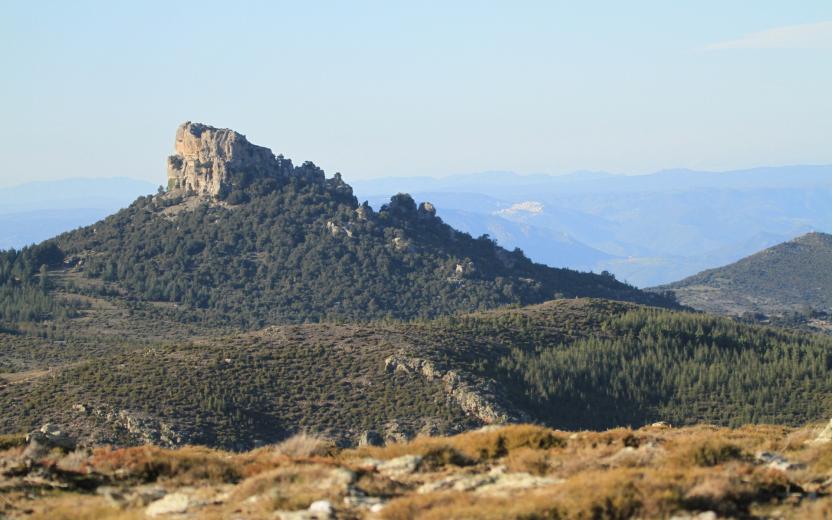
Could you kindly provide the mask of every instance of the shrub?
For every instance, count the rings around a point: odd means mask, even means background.
[[[170,450],[149,446],[114,450],[107,448],[96,449],[92,458],[92,466],[99,472],[112,474],[119,478],[140,480],[146,482],[153,482],[163,478],[174,479],[183,483],[203,481],[228,483],[240,481],[241,471],[232,461],[229,456],[218,451],[199,447],[186,447],[175,450]]]
[[[748,458],[747,454],[739,447],[734,444],[717,440],[708,440],[693,446],[687,453],[690,462],[701,467],[710,467],[734,460],[744,460]]]
[[[300,458],[306,458],[314,456],[322,456],[331,455],[335,450],[335,446],[333,442],[321,437],[304,433],[299,433],[289,438],[274,446],[273,450],[277,453],[291,457]]]
[[[18,434],[12,434],[0,435],[0,450],[5,450],[17,447],[25,446],[26,436],[25,432]]]

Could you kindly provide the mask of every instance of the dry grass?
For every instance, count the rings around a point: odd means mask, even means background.
[[[387,520],[421,519],[425,520],[456,519],[476,519],[493,520],[511,518],[528,520],[561,519],[621,519],[630,518],[642,512],[643,506],[632,475],[625,473],[605,474],[599,482],[597,474],[587,480],[581,479],[571,484],[563,484],[525,492],[509,497],[486,497],[463,492],[410,495],[393,501],[381,511],[381,517]]]
[[[295,458],[302,458],[316,456],[324,456],[331,455],[336,451],[334,443],[330,440],[317,436],[305,433],[299,433],[272,447],[273,452]]]
[[[25,433],[21,433],[17,434],[12,434],[0,435],[0,451],[6,450],[14,448],[21,447],[25,445],[26,435]]]
[[[242,476],[239,466],[229,454],[208,448],[188,446],[177,450],[171,450],[150,446],[139,447],[114,450],[108,447],[95,450],[90,461],[93,469],[100,473],[113,476],[117,479],[122,478],[150,482],[154,482],[160,479],[169,479],[181,484],[190,484],[202,482],[237,482]]]
[[[191,488],[208,491],[212,503],[194,511],[193,518],[260,518],[274,516],[275,511],[307,509],[312,502],[327,499],[338,508],[339,517],[399,519],[544,519],[573,520],[643,518],[667,518],[683,512],[716,511],[720,516],[743,518],[778,510],[787,518],[827,519],[832,513],[832,486],[825,483],[832,472],[832,446],[807,443],[813,430],[751,425],[735,429],[713,427],[618,429],[602,432],[559,432],[538,426],[518,425],[466,433],[451,437],[419,437],[411,442],[338,451],[327,441],[303,434],[276,445],[237,455],[193,446],[173,451],[150,447],[96,450],[87,462],[71,465],[80,472],[90,472],[109,482],[129,487],[144,482],[161,482],[168,491]],[[140,518],[137,507],[115,508],[100,497],[78,491],[49,496],[33,494],[21,508],[33,509],[33,518]],[[424,457],[415,472],[388,474],[366,457],[384,460],[413,453]],[[755,454],[762,450],[777,452],[807,467],[785,471],[771,468],[756,460]],[[389,502],[375,515],[367,507],[343,500],[357,495]],[[493,474],[525,484],[498,491],[473,482],[493,482]],[[466,481],[451,491],[417,492],[424,484]]]
[[[125,510],[117,506],[108,503],[101,497],[91,496],[65,495],[56,497],[50,497],[37,502],[31,510],[31,515],[26,517],[32,520],[142,520],[146,518],[142,510]]]
[[[395,443],[382,447],[367,447],[348,452],[348,455],[368,456],[381,459],[388,459],[410,454],[420,455],[425,457],[443,450],[450,455],[451,451],[457,454],[456,463],[461,462],[466,459],[472,461],[485,461],[504,457],[518,448],[549,449],[562,447],[566,445],[564,438],[554,430],[536,425],[510,425],[504,427],[474,431],[450,437],[419,437],[409,442]]]
[[[352,479],[348,472],[331,465],[313,464],[294,464],[265,472],[245,480],[236,487],[229,501],[231,505],[246,508],[251,512],[265,513],[280,510],[306,509],[313,501],[324,499],[335,500],[344,496]]]

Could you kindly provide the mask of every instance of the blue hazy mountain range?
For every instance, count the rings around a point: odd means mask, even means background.
[[[588,171],[556,176],[543,174],[523,175],[510,172],[487,172],[438,178],[425,177],[389,178],[349,181],[358,197],[378,207],[399,191],[412,194],[417,201],[430,201],[436,206],[439,216],[454,227],[478,236],[486,233],[507,248],[519,247],[537,262],[599,272],[605,269],[637,286],[653,286],[678,280],[707,268],[720,266],[810,231],[832,232],[832,166],[790,166],[721,172],[667,170],[647,175],[630,176]],[[129,204],[138,196],[156,191],[153,183],[122,178],[105,179],[79,179],[31,183],[0,190],[0,248],[20,247],[95,221]]]
[[[505,247],[520,247],[534,260],[552,265],[597,271],[606,270],[642,288],[680,279],[705,269],[722,265],[808,232],[832,230],[832,166],[769,167],[725,172],[704,172],[688,170],[667,170],[647,175],[628,176],[597,172],[580,172],[563,176],[521,175],[510,172],[492,172],[435,179],[427,177],[365,180],[352,183],[357,195],[379,206],[393,191],[410,192],[419,201],[433,201],[440,216],[452,225],[475,235],[487,233]]]
[[[91,224],[127,206],[139,196],[155,192],[158,187],[149,182],[125,178],[106,178],[102,179],[70,179],[55,181],[32,182],[12,187],[0,189],[0,249],[18,248],[47,239],[66,231],[82,226]]]

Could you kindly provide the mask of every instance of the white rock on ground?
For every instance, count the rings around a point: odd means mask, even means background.
[[[164,497],[151,503],[146,509],[146,515],[152,517],[173,514],[185,513],[192,504],[190,496],[184,493],[176,492],[167,495]]]
[[[309,506],[308,511],[312,513],[323,514],[330,515],[331,516],[334,512],[332,504],[327,500],[319,500],[314,502]]]
[[[832,441],[832,420],[826,425],[826,426],[819,434],[816,438],[808,442],[815,443],[827,443]]]
[[[422,459],[422,457],[418,455],[406,455],[383,462],[377,466],[377,470],[382,474],[386,476],[400,476],[414,473]]]
[[[782,471],[789,471],[802,469],[806,468],[805,464],[791,462],[780,454],[769,452],[763,452],[761,451],[756,454],[757,461],[766,465],[766,467]]]

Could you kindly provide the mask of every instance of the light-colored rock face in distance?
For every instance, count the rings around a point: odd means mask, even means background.
[[[186,122],[177,128],[175,146],[176,154],[169,157],[167,162],[168,190],[176,190],[191,191],[196,194],[215,197],[225,188],[230,188],[229,172],[251,170],[256,173],[272,168],[276,162],[274,155],[270,149],[249,143],[245,136],[229,129],[220,129],[198,123]]]

